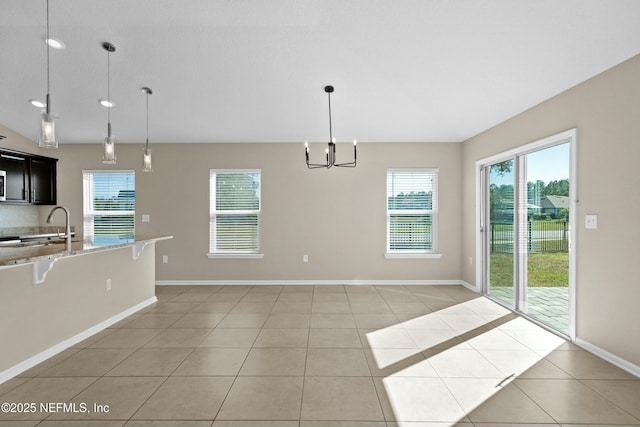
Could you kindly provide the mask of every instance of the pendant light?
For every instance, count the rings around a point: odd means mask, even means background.
[[[41,127],[39,137],[39,147],[46,148],[58,148],[58,141],[56,133],[55,122],[56,118],[51,111],[50,80],[50,44],[47,42],[47,89],[45,110],[41,114]],[[47,18],[46,20],[47,30],[46,40],[50,40],[49,27],[49,0],[47,0],[46,5]]]
[[[357,151],[357,141],[353,139],[354,159],[352,162],[340,163],[335,163],[336,159],[336,148],[335,139],[332,135],[331,99],[331,94],[334,90],[334,86],[328,85],[324,89],[328,96],[329,114],[329,128],[330,134],[328,146],[325,150],[326,162],[317,164],[310,163],[309,156],[310,158],[310,151],[308,142],[305,142],[305,157],[307,166],[309,169],[324,168],[328,169],[334,166],[339,167],[356,167]]]
[[[115,138],[112,134],[112,129],[110,119],[110,112],[113,105],[110,95],[110,54],[116,50],[115,46],[109,42],[105,42],[101,45],[107,52],[107,95],[106,103],[101,101],[102,105],[106,106],[108,114],[107,131],[107,135],[104,140],[103,149],[103,156],[102,163],[107,164],[116,164],[115,142]]]
[[[143,172],[153,172],[152,163],[151,151],[149,147],[149,104],[148,97],[153,93],[151,88],[144,87],[140,90],[146,95],[146,138],[145,149],[143,155]]]

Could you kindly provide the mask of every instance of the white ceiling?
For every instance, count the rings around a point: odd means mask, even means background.
[[[53,112],[60,116],[58,127],[61,143],[101,142],[106,132],[107,111],[97,101],[107,96],[107,53],[100,45],[107,40],[118,49],[111,56],[112,125],[118,142],[143,142],[145,138],[145,96],[139,89],[148,85],[155,92],[150,97],[150,142],[281,142],[328,141],[327,83],[336,86],[332,96],[333,130],[338,141],[383,142],[460,142],[633,56],[640,53],[640,0],[105,0],[50,0],[51,34],[65,41],[66,50],[51,51],[51,91]],[[35,141],[38,129],[38,110],[29,104],[29,99],[44,99],[46,91],[46,48],[41,38],[46,32],[46,0],[1,0],[0,5],[0,123]]]

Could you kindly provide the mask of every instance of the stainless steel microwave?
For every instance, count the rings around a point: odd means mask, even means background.
[[[0,170],[0,201],[6,201],[6,171]]]

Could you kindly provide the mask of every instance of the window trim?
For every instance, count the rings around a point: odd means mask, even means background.
[[[387,188],[385,191],[386,229],[386,247],[384,255],[386,259],[437,259],[441,258],[443,254],[439,251],[439,235],[438,231],[439,227],[439,168],[426,168],[387,168],[385,185],[388,187],[389,181],[389,174],[395,172],[411,172],[430,173],[434,177],[433,190],[436,197],[432,199],[432,208],[423,210],[390,210],[388,200],[389,196]],[[433,249],[427,250],[390,250],[390,222],[392,213],[396,215],[400,214],[431,215],[432,219],[432,237],[431,241]]]
[[[208,248],[207,259],[261,259],[265,256],[262,252],[261,229],[262,231],[262,169],[217,169],[213,168],[209,170],[209,217]],[[212,227],[212,219],[216,212],[215,207],[216,198],[214,197],[216,188],[212,188],[212,181],[214,173],[216,176],[220,174],[260,174],[259,208],[255,210],[222,211],[226,214],[257,214],[258,222],[257,249],[252,251],[212,251],[211,243],[215,241],[215,227]]]

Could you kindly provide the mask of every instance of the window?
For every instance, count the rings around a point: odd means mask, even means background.
[[[437,251],[438,185],[438,169],[388,169],[387,174],[387,257],[440,257]]]
[[[83,233],[85,238],[90,238],[97,244],[110,244],[132,239],[135,231],[135,171],[83,171]]]
[[[209,258],[227,257],[238,258],[261,258],[260,249],[261,176],[261,170],[212,170],[210,172],[210,221]]]

